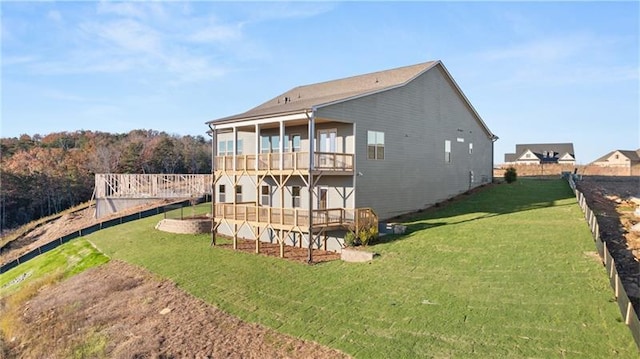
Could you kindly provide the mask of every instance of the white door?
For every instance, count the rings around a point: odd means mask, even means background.
[[[334,155],[330,155],[326,153],[335,153],[337,150],[337,129],[329,129],[325,130],[318,130],[318,150],[319,154],[316,156],[317,160],[317,164],[320,168],[327,167],[334,167]]]
[[[328,129],[324,130],[318,130],[318,137],[319,141],[318,150],[320,152],[328,152],[335,153],[337,150],[337,129]]]
[[[318,209],[327,209],[328,207],[328,187],[318,187]]]

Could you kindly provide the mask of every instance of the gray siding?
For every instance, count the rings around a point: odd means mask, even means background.
[[[372,207],[382,219],[423,208],[466,191],[492,179],[492,141],[438,65],[402,87],[325,107],[318,109],[318,118],[347,119],[356,122],[356,172],[362,174],[357,177],[355,207]],[[367,160],[367,133],[368,129],[385,132],[385,160]],[[445,163],[445,140],[451,140],[451,163]],[[473,143],[473,153],[469,154],[469,143]],[[473,183],[470,175],[473,170]]]

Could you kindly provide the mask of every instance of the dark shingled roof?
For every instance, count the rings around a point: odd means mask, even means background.
[[[319,106],[385,90],[404,85],[429,69],[440,63],[440,61],[431,61],[414,65],[335,80],[308,85],[296,87],[252,109],[243,113],[210,121],[208,123],[232,121],[243,119],[249,119],[289,113],[298,113]]]
[[[540,143],[538,144],[517,144],[515,153],[505,153],[505,162],[516,162],[525,152],[529,150],[542,162],[556,162],[564,155],[568,153],[575,158],[573,143]]]
[[[546,151],[552,151],[556,153],[561,156],[568,153],[574,156],[574,148],[572,143],[548,143],[544,144],[516,144],[516,153],[518,157],[528,150],[531,150],[534,154],[538,155],[543,153]]]

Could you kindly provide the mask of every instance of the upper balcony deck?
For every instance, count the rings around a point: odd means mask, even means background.
[[[308,152],[287,152],[283,153],[271,153],[229,156],[216,156],[214,161],[215,171],[243,173],[262,173],[284,171],[298,171],[303,173],[313,172],[321,172],[325,174],[352,175],[354,170],[354,155],[350,154],[323,152],[314,152],[313,169],[310,165],[310,157]]]

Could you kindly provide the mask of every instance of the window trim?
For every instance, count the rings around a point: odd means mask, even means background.
[[[444,151],[445,155],[444,157],[445,163],[450,163],[452,162],[451,155],[451,140],[445,140],[445,146]]]
[[[221,203],[225,203],[226,201],[226,185],[224,184],[219,184],[218,189],[218,202]]]
[[[235,203],[242,203],[242,185],[236,185],[235,188]]]
[[[301,134],[298,133],[290,134],[292,143],[291,144],[291,152],[301,152],[302,143],[302,139]],[[298,145],[296,148],[296,145],[295,140],[297,136],[298,140]]]
[[[260,187],[260,204],[264,206],[270,207],[271,205],[271,186],[267,184],[262,184]],[[266,188],[266,195],[264,192]]]
[[[385,160],[385,148],[386,147],[385,140],[385,132],[383,131],[371,130],[367,130],[367,160]],[[374,138],[373,143],[369,141],[372,134]],[[373,157],[371,154],[371,149],[373,149]]]
[[[291,204],[292,208],[300,208],[301,206],[301,191],[302,187],[300,186],[292,186],[291,189],[291,194],[292,200]],[[297,196],[295,193],[295,189],[297,189]]]

